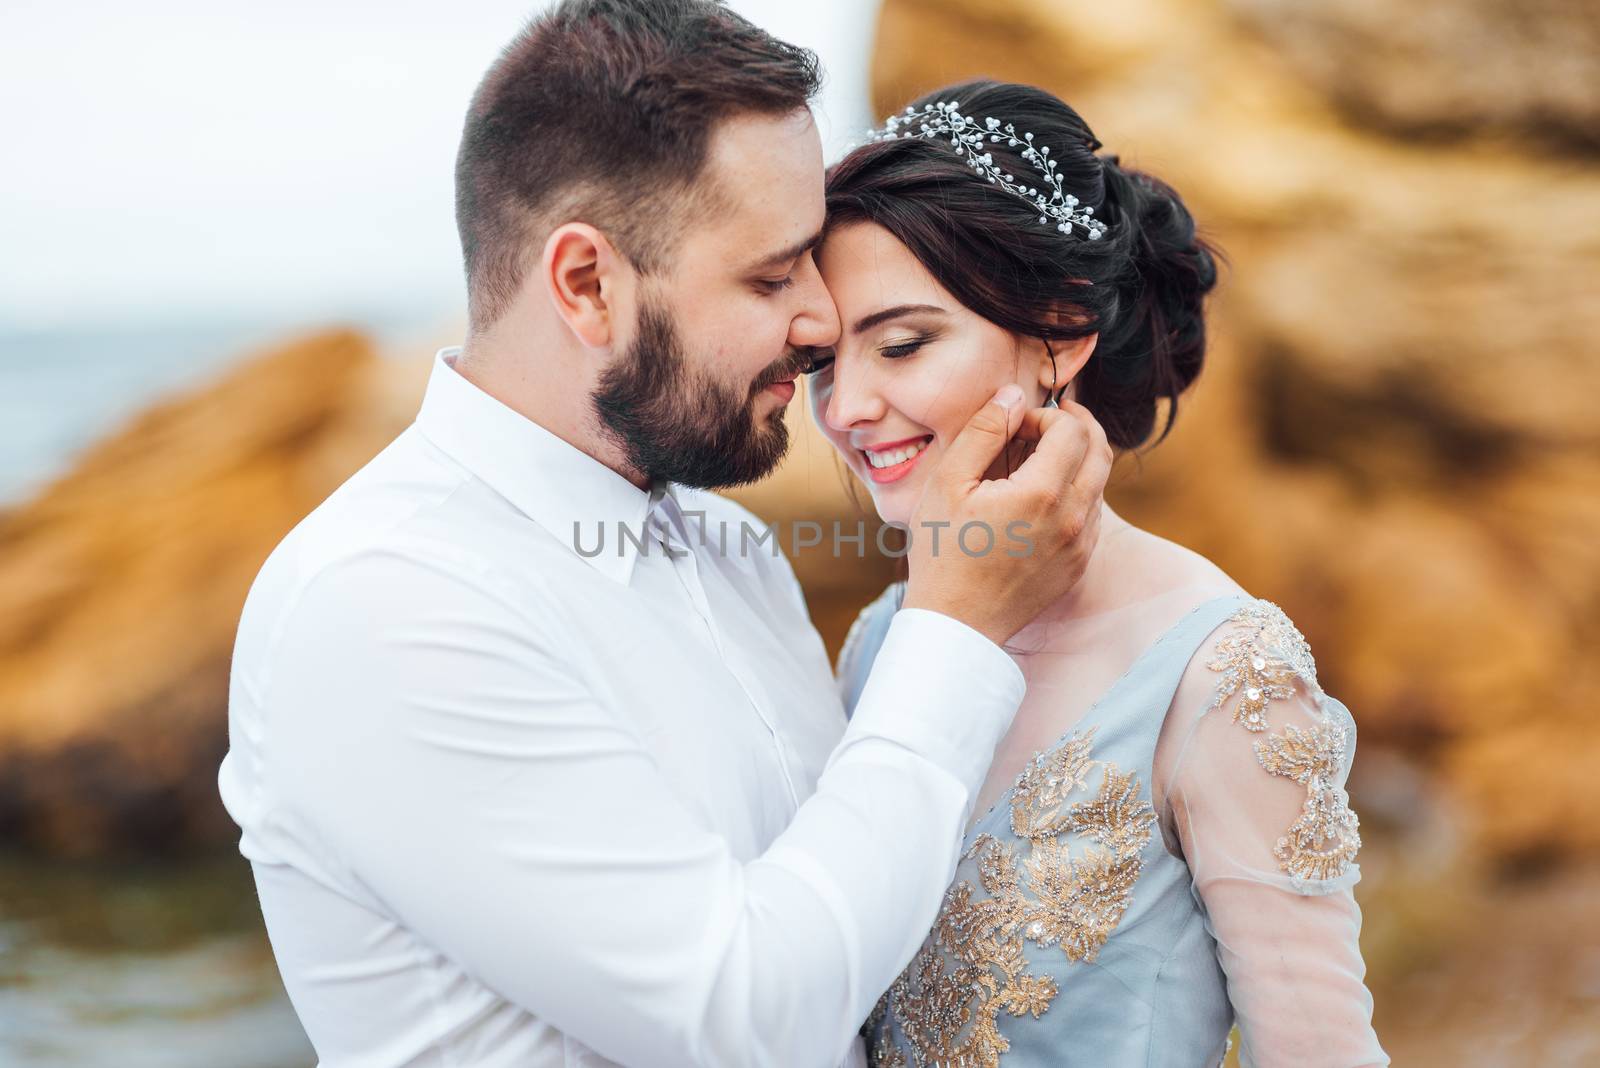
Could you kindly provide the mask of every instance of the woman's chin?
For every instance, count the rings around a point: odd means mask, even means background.
[[[919,495],[907,492],[909,488],[899,483],[892,483],[881,486],[871,486],[870,491],[876,510],[883,523],[910,527]]]

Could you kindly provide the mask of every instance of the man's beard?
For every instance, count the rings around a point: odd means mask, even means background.
[[[691,371],[669,312],[663,304],[648,298],[641,305],[637,335],[620,360],[604,371],[591,399],[601,425],[632,468],[651,480],[667,480],[698,488],[725,488],[754,482],[773,470],[788,450],[789,438],[781,407],[758,426],[752,414],[757,397],[767,385],[792,377],[810,365],[811,353],[795,350],[767,369],[745,395],[708,374]]]

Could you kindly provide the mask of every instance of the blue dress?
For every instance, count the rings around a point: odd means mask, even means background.
[[[1238,1015],[1244,1064],[1388,1064],[1370,1027],[1371,999],[1362,983],[1354,895],[1360,834],[1342,788],[1354,750],[1354,725],[1346,708],[1320,690],[1305,640],[1276,606],[1241,593],[1206,599],[1167,629],[1055,744],[1035,754],[1006,793],[972,825],[939,915],[917,955],[881,999],[863,1029],[875,1067],[1030,1068],[1034,1066],[1218,1066]],[[861,613],[840,654],[839,677],[846,708],[852,708],[903,591],[897,584]],[[1181,758],[1165,760],[1161,812],[1153,799],[1159,739]],[[1210,690],[1194,708],[1197,677]]]

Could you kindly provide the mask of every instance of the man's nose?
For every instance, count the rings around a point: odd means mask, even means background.
[[[838,311],[831,295],[823,283],[812,254],[808,252],[796,268],[795,284],[800,290],[799,308],[792,322],[788,342],[796,348],[829,348],[839,340],[841,327]]]

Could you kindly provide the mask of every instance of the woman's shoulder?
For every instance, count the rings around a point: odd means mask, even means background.
[[[1129,527],[1129,535],[1134,539],[1128,561],[1137,568],[1140,583],[1147,595],[1156,595],[1179,590],[1210,592],[1217,595],[1246,593],[1244,588],[1220,566],[1199,552],[1142,528]]]
[[[893,616],[904,601],[906,584],[903,580],[889,584],[876,598],[863,607],[850,627],[841,646],[835,668],[835,674],[847,714],[852,710],[878,651],[882,644]]]
[[[1195,620],[1178,655],[1186,658],[1173,704],[1199,715],[1227,706],[1233,719],[1252,734],[1270,727],[1272,705],[1299,701],[1321,706],[1326,701],[1309,641],[1290,616],[1278,603],[1249,591],[1215,563],[1197,552],[1155,535],[1141,532],[1148,541],[1138,561],[1146,582],[1169,591],[1163,596],[1169,618]]]
[[[1308,640],[1287,612],[1274,601],[1241,591],[1193,649],[1178,690],[1179,702],[1200,716],[1228,705],[1233,720],[1253,734],[1271,727],[1271,709],[1275,704],[1304,701],[1320,705],[1326,698],[1319,679],[1316,660]]]
[[[1129,661],[1142,650],[1145,658],[1156,649],[1162,650],[1160,663],[1170,665],[1175,654],[1180,664],[1215,624],[1206,623],[1228,612],[1230,604],[1247,602],[1251,595],[1224,570],[1204,556],[1177,543],[1137,527],[1128,527],[1117,535],[1125,540],[1114,564],[1119,575],[1117,596],[1111,607],[1097,615],[1102,622],[1089,627],[1084,640],[1103,644],[1111,660]]]

